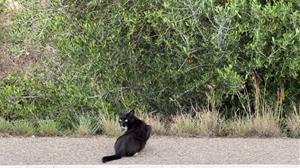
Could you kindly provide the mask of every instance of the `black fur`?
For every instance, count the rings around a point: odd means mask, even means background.
[[[136,153],[140,151],[145,147],[146,143],[149,138],[151,133],[151,129],[150,125],[148,125],[143,121],[139,119],[135,116],[133,111],[132,111],[128,113],[123,112],[119,114],[120,124],[121,128],[127,128],[127,130],[123,135],[118,138],[114,146],[115,150],[115,155],[107,156],[103,157],[102,160],[103,163],[110,161],[119,159],[123,157],[124,156],[132,156]]]

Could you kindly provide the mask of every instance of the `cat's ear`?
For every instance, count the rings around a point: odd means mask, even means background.
[[[133,108],[132,110],[130,110],[128,114],[131,116],[134,116],[135,114],[135,112]]]
[[[120,113],[119,111],[119,116],[125,116],[126,114],[126,112],[122,111]]]

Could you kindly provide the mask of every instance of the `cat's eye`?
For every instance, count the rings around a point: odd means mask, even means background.
[[[125,122],[128,122],[128,119],[125,119]]]

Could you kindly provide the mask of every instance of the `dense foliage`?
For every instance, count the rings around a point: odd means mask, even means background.
[[[64,1],[56,0],[45,6],[23,10],[14,16],[15,24],[9,29],[6,42],[11,53],[15,54],[18,48],[25,48],[33,53],[36,63],[34,72],[30,75],[13,75],[3,78],[0,82],[0,116],[9,119],[25,119],[48,118],[58,120],[62,125],[69,126],[76,116],[87,113],[92,116],[102,113],[107,112],[112,114],[120,110],[135,108],[148,112],[153,111],[165,114],[173,114],[179,111],[187,112],[193,107],[199,107],[214,104],[224,116],[230,117],[237,111],[242,111],[245,104],[255,101],[255,92],[259,88],[267,102],[273,103],[280,99],[287,108],[291,103],[299,104],[300,96],[300,20],[299,5],[298,1],[280,0],[169,0],[165,1],[157,0],[148,1],[142,0],[129,0],[110,1],[106,0]],[[20,57],[30,57],[25,52],[17,53]],[[23,6],[34,4],[22,0]]]

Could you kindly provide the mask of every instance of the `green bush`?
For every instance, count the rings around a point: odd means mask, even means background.
[[[7,76],[0,80],[0,117],[11,120],[22,119],[34,120],[47,119],[58,121],[59,127],[69,130],[73,130],[78,116],[93,116],[92,121],[106,113],[113,116],[117,111],[134,108],[147,112],[154,111],[166,114],[173,114],[179,111],[188,112],[192,106],[205,106],[212,99],[221,114],[230,117],[236,111],[242,111],[249,99],[251,101],[249,109],[255,100],[255,85],[262,89],[267,102],[282,101],[284,107],[289,107],[290,102],[300,103],[299,77],[300,71],[300,20],[299,5],[295,2],[283,0],[270,1],[262,0],[250,0],[228,1],[216,0],[190,1],[170,0],[164,1],[154,0],[150,3],[144,0],[128,1],[112,1],[88,0],[84,1],[56,0],[46,4],[37,3],[32,0],[27,1],[21,0],[22,9],[12,15],[12,25],[0,32],[5,40],[4,44],[14,59],[33,60],[32,73]]]
[[[150,4],[144,0],[115,2],[91,0],[92,1],[67,1],[70,17],[58,18],[71,25],[62,31],[72,33],[68,36],[61,36],[57,38],[61,53],[75,64],[71,67],[81,71],[81,81],[87,81],[86,77],[92,77],[92,81],[100,84],[102,89],[107,95],[105,101],[111,103],[115,106],[132,107],[136,106],[167,113],[173,113],[179,109],[189,109],[191,104],[205,105],[206,101],[206,94],[212,89],[217,106],[225,108],[240,108],[239,104],[235,102],[237,95],[252,92],[252,77],[258,78],[261,87],[267,86],[265,94],[269,95],[271,101],[277,100],[275,94],[279,88],[283,89],[290,100],[298,101],[299,95],[299,85],[300,59],[299,55],[300,37],[299,31],[300,17],[296,4],[284,1],[260,3],[254,0],[248,1],[244,0],[227,2],[223,1],[189,1],[185,2],[176,0],[162,1],[154,1]]]

